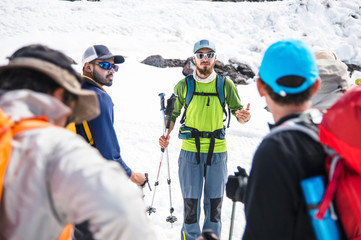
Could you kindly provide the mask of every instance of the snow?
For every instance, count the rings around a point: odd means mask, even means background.
[[[256,73],[262,59],[262,54],[271,43],[284,38],[297,38],[305,41],[315,50],[326,48],[333,50],[345,63],[361,64],[361,2],[353,0],[287,0],[275,2],[215,2],[191,0],[104,0],[100,2],[47,0],[1,0],[0,5],[0,64],[6,64],[6,57],[22,46],[33,43],[41,43],[63,51],[80,63],[83,52],[89,45],[100,44],[107,45],[113,53],[125,55],[126,60],[116,75],[113,86],[107,89],[114,102],[115,116],[115,127],[122,150],[122,157],[133,170],[139,172],[148,172],[152,189],[156,179],[161,153],[157,141],[162,132],[162,118],[158,94],[164,92],[169,99],[174,85],[183,77],[181,68],[157,68],[139,63],[150,55],[159,54],[165,58],[174,58],[185,59],[192,55],[193,43],[206,37],[215,42],[217,50],[217,59],[226,63],[230,60],[235,60],[249,65]],[[228,158],[228,172],[232,175],[238,165],[243,166],[249,172],[251,167],[252,157],[263,136],[268,132],[267,122],[273,122],[271,115],[265,109],[265,100],[259,97],[253,80],[251,78],[248,85],[241,85],[237,87],[243,104],[251,103],[252,120],[244,125],[238,124],[234,117],[227,132]],[[159,239],[179,239],[183,218],[183,202],[178,180],[177,163],[181,142],[177,137],[178,121],[171,135],[169,153],[173,213],[179,220],[172,225],[165,221],[170,209],[166,156],[162,162],[160,176],[153,206],[158,210],[148,217]],[[245,224],[243,204],[237,202],[233,234],[234,239],[240,239],[243,233]],[[232,205],[232,201],[225,197],[223,202],[222,217],[222,239],[228,238]],[[153,193],[145,187],[145,207],[151,204]],[[361,72],[355,72],[350,81],[361,77]],[[81,72],[81,65],[76,65],[75,69]]]

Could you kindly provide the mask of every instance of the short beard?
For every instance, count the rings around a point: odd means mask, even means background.
[[[105,78],[101,77],[103,76],[97,73],[99,72],[95,71],[94,70],[93,76],[94,80],[101,85],[110,86],[112,85],[112,81],[107,81],[107,79],[106,78],[111,74],[108,74]]]
[[[213,71],[214,66],[215,64],[215,60],[213,63],[208,66],[201,67],[200,65],[198,66],[197,64],[196,67],[197,71],[202,75],[209,76]]]

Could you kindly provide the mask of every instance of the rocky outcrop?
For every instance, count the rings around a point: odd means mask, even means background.
[[[247,81],[255,76],[255,74],[248,65],[232,60],[229,61],[229,63],[225,64],[217,60],[214,68],[217,73],[223,76],[228,76],[234,83],[239,85],[243,84],[247,84]],[[189,58],[185,60],[175,59],[165,59],[159,55],[154,55],[146,58],[142,63],[153,66],[162,68],[171,67],[183,67],[182,72],[184,76],[192,74],[196,67],[193,61],[193,57],[189,57]],[[361,67],[357,65],[353,64],[346,64],[351,75],[355,71],[361,71]]]
[[[228,76],[234,83],[239,85],[243,84],[247,84],[247,79],[252,79],[255,75],[249,66],[245,64],[234,61],[230,61],[230,63],[228,64],[224,64],[221,62],[217,60],[215,66],[215,72],[223,76]]]
[[[345,63],[348,67],[348,71],[350,72],[350,77],[354,71],[357,71],[361,72],[361,67],[357,65],[353,64],[349,64]]]
[[[185,60],[173,59],[164,59],[162,56],[158,55],[153,55],[146,58],[146,59],[141,62],[142,63],[153,66],[162,68],[171,67],[183,67],[185,63]]]
[[[227,65],[217,60],[214,68],[217,73],[223,76],[227,76],[236,84],[247,84],[247,80],[253,78],[255,75],[249,66],[245,64],[234,61],[230,61]],[[182,72],[184,76],[192,74],[196,67],[193,61],[193,57],[189,57],[189,58],[185,60],[173,59],[165,59],[158,55],[154,55],[146,58],[142,63],[153,66],[162,68],[169,67],[181,67],[183,68]]]

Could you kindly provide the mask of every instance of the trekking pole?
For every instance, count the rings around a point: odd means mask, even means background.
[[[174,108],[174,104],[176,100],[177,97],[178,96],[173,93],[171,97],[167,100],[167,107],[164,114],[164,124],[165,128],[164,132],[164,136],[167,136],[170,126],[171,119]],[[168,148],[165,149],[166,153],[168,170],[168,177],[167,182],[169,186],[170,209],[170,217],[169,215],[166,219],[166,221],[171,223],[171,227],[173,227],[173,223],[178,220],[177,219],[177,218],[171,214],[174,212],[174,209],[172,205],[171,188],[170,168],[169,163],[169,159]],[[168,120],[166,125],[165,123],[165,115],[169,116],[168,117]],[[164,149],[161,149],[162,152],[164,152]]]
[[[161,154],[158,171],[153,194],[151,205],[146,209],[146,212],[150,214],[149,215],[156,212],[156,208],[153,207],[154,200],[157,187],[159,184],[159,176],[161,168],[162,161],[164,152],[164,149]],[[161,93],[159,94],[160,98],[161,109],[163,116],[163,122],[164,120],[163,127],[163,133],[165,130],[165,109],[164,98],[165,94],[163,93]]]
[[[145,184],[148,184],[149,190],[152,191],[152,190],[149,183],[148,173],[144,173],[146,179],[144,183],[138,186],[142,189],[141,190],[143,195],[143,200],[145,196],[143,189],[143,186],[144,188]]]
[[[242,177],[242,186],[245,186],[247,184],[247,180],[243,180],[246,179],[247,179],[248,175],[246,173],[244,169],[239,166],[237,166],[237,168],[238,172],[235,172],[235,176],[239,178],[240,177]],[[233,229],[235,214],[236,200],[234,200],[232,206],[231,220],[230,224],[229,239],[230,240],[232,239],[233,231]]]
[[[231,220],[230,225],[229,236],[229,240],[233,239],[232,238],[233,232],[234,219],[235,213],[235,209],[236,203],[234,200],[232,206]]]

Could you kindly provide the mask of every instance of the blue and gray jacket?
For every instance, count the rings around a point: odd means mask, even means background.
[[[83,136],[86,141],[91,145],[99,150],[99,151],[105,159],[117,161],[123,168],[126,172],[129,177],[131,176],[131,170],[126,164],[123,160],[120,154],[120,148],[115,131],[114,126],[114,116],[113,103],[111,98],[100,85],[90,78],[85,76],[82,76],[83,83],[82,86],[83,89],[91,90],[97,93],[98,98],[100,107],[100,115],[94,119],[86,121],[81,124],[76,124],[76,130],[77,134]]]

